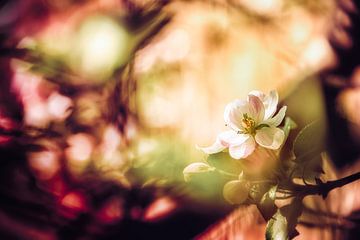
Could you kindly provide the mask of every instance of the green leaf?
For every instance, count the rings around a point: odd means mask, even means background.
[[[322,167],[322,160],[321,155],[317,155],[313,159],[300,164],[298,163],[294,166],[295,170],[293,172],[292,177],[302,178],[306,183],[312,183],[312,184],[316,183],[316,178],[318,178],[323,172],[324,174]]]
[[[290,204],[280,208],[276,212],[273,216],[268,222],[266,228],[266,240],[286,240],[291,239],[297,236],[299,234],[295,228],[297,224],[299,218],[302,212],[303,207],[302,203],[302,199],[296,197]]]
[[[217,169],[237,175],[241,173],[243,168],[241,162],[233,159],[233,158],[230,157],[229,153],[225,152],[219,152],[221,153],[212,154],[208,156],[207,161],[209,164]]]
[[[285,120],[284,126],[282,127],[282,131],[283,129],[285,135],[283,144],[282,144],[279,156],[280,161],[281,165],[279,167],[280,176],[289,175],[285,173],[287,172],[291,172],[291,169],[294,164],[295,163],[291,161],[295,158],[293,151],[293,142],[291,142],[292,138],[290,140],[289,137],[290,133],[293,129],[297,128],[297,124],[289,117],[286,117]]]
[[[250,196],[255,202],[260,203],[264,195],[271,189],[272,185],[271,185],[267,183],[254,183],[256,184],[252,184],[250,188],[250,192],[249,194]]]
[[[282,129],[283,129],[285,136],[284,144],[285,143],[287,138],[288,138],[290,131],[296,128],[297,128],[297,124],[289,117],[287,117],[286,116],[284,125]]]
[[[303,128],[295,139],[293,149],[295,156],[295,163],[293,167],[293,172],[292,177],[298,177],[303,179],[308,182],[314,182],[317,177],[323,172],[322,167],[322,159],[321,154],[325,149],[325,128],[324,124],[319,121],[311,123]]]
[[[276,186],[272,186],[269,190],[269,191],[264,194],[260,201],[261,202],[257,204],[257,207],[260,212],[265,220],[267,221],[274,215],[277,210],[277,206],[275,204],[276,193],[277,189],[277,184]]]
[[[325,124],[319,121],[315,121],[306,126],[301,130],[297,136],[294,141],[293,150],[296,157],[296,161],[298,162],[311,161],[315,156],[320,155],[321,152],[325,150]]]
[[[266,228],[266,240],[285,240],[289,239],[288,234],[288,223],[286,217],[281,214],[279,210],[278,210],[268,222]]]

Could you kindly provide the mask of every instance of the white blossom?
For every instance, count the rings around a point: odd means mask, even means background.
[[[230,156],[235,159],[242,159],[252,154],[257,144],[265,148],[274,150],[279,149],[285,139],[285,135],[282,129],[278,128],[285,116],[286,106],[283,106],[275,116],[278,103],[278,95],[276,91],[272,91],[267,95],[259,91],[253,91],[248,94],[247,100],[236,100],[228,104],[225,109],[224,118],[226,124],[230,129],[219,134],[214,144],[208,147],[201,147],[199,148],[208,154],[212,154],[220,152],[228,147]]]

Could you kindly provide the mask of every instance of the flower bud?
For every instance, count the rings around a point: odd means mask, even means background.
[[[247,198],[248,198],[249,188],[247,182],[242,180],[235,180],[227,182],[224,186],[223,191],[223,195],[226,201],[227,201],[232,204],[239,204],[244,203]]]
[[[204,173],[208,172],[213,171],[216,169],[205,163],[200,162],[196,162],[189,165],[183,170],[184,178],[184,179],[186,182],[190,181],[191,177],[196,174],[200,173]]]

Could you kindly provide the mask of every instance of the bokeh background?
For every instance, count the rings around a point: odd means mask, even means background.
[[[256,89],[267,92],[276,88],[283,104],[288,105],[288,113],[300,127],[320,118],[327,130],[328,160],[325,167],[327,179],[334,179],[358,170],[360,122],[358,111],[359,101],[359,12],[355,1],[317,0],[210,0],[206,1],[124,0],[11,0],[0,4],[0,221],[0,236],[4,239],[263,239],[265,224],[254,207],[235,207],[224,202],[221,191],[223,182],[213,175],[189,184],[184,182],[182,171],[187,164],[204,159],[204,154],[196,149],[196,145],[205,146],[211,144],[219,131],[224,130],[223,111],[226,104],[236,98],[244,98],[249,91]],[[298,239],[356,239],[360,203],[358,185],[354,183],[340,190],[332,192],[325,203],[321,198],[308,199],[309,211],[304,214]],[[311,213],[313,209],[322,211],[324,215]],[[355,220],[347,223],[347,217]]]

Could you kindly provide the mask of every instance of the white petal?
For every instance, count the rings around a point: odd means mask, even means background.
[[[276,111],[278,103],[278,98],[279,100],[278,93],[274,90],[270,92],[268,96],[266,96],[264,100],[265,110],[265,119],[268,119],[272,117]]]
[[[227,125],[230,121],[230,115],[231,111],[233,108],[233,104],[232,102],[228,104],[227,104],[225,108],[224,115],[224,120]]]
[[[245,158],[251,154],[254,151],[255,147],[255,142],[253,137],[249,135],[247,135],[248,137],[246,141],[241,144],[237,145],[231,145],[229,148],[229,153],[232,158],[237,159]]]
[[[264,118],[265,120],[271,118],[275,112],[277,108],[278,100],[278,95],[277,91],[273,90],[267,95],[260,91],[255,91],[257,90],[249,92],[251,93],[248,94],[256,96],[263,102],[265,110],[265,114]]]
[[[197,146],[197,148],[208,154],[212,154],[217,153],[222,151],[226,148],[230,146],[230,144],[239,144],[245,141],[248,138],[244,138],[243,134],[238,134],[234,131],[232,130],[228,130],[230,131],[225,131],[220,133],[217,137],[217,139],[211,146],[207,147],[201,147]]]
[[[265,111],[263,103],[259,97],[252,95],[248,95],[249,107],[249,115],[254,119],[256,123],[263,121]]]
[[[243,114],[249,112],[249,105],[247,101],[237,100],[235,100],[227,105],[225,109],[224,116],[225,123],[235,131],[239,131],[243,129],[242,124]]]
[[[266,97],[265,93],[262,92],[257,90],[254,90],[250,92],[249,95],[253,95],[258,97],[263,102],[265,101],[265,97]]]
[[[236,119],[234,119],[233,112],[236,107],[235,106],[233,102],[227,104],[225,108],[224,115],[224,120],[226,124],[227,125],[231,128],[235,130],[236,131],[240,131],[239,127],[238,129],[238,123],[237,125],[238,120]],[[237,123],[234,123],[235,122]]]
[[[286,106],[283,106],[279,111],[273,118],[266,120],[261,123],[266,124],[268,124],[266,125],[277,127],[283,120],[284,119],[287,108]]]
[[[212,154],[217,153],[222,151],[227,147],[223,145],[222,145],[220,141],[217,139],[214,144],[208,147],[204,147],[196,146],[197,148],[201,150],[205,153],[208,154]]]
[[[222,145],[228,147],[231,145],[239,145],[245,142],[249,137],[249,135],[245,134],[239,134],[234,131],[230,130],[229,131],[225,131],[219,134],[217,139],[219,140]]]
[[[273,127],[265,127],[259,130],[258,130],[255,136],[255,139],[258,144],[266,148],[273,149],[278,149],[282,144],[284,140],[285,135],[283,131],[279,128]]]

